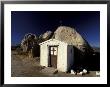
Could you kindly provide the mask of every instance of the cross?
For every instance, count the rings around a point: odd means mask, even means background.
[[[52,50],[51,50],[53,53],[54,56],[54,52],[56,51],[54,48],[54,46]]]

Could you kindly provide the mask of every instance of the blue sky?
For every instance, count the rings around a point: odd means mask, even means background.
[[[60,24],[59,22],[62,21],[62,25],[67,26],[69,26],[75,28],[77,32],[79,32],[88,42],[91,46],[101,47],[100,46],[100,12],[98,11],[12,11],[11,14],[11,41],[12,45],[19,44],[23,38],[26,33],[33,33],[37,35],[38,36],[43,33],[49,30],[54,32]]]

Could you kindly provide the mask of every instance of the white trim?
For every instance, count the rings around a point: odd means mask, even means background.
[[[47,40],[43,42],[42,42],[38,45],[42,45],[51,41],[58,41],[62,43],[68,44],[68,43],[60,41],[61,40],[54,39],[51,39]]]

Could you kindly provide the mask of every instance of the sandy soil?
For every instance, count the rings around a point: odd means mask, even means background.
[[[49,74],[45,73],[41,73],[41,70],[45,68],[43,67],[41,67],[39,63],[39,58],[29,58],[28,56],[24,55],[17,55],[19,54],[15,51],[12,51],[11,60],[11,76],[14,77],[78,77],[80,76],[78,75],[73,75],[69,73],[67,73],[59,72],[55,74],[47,73]],[[90,71],[90,73],[85,75],[79,77],[97,77],[96,76],[96,72],[94,71]]]

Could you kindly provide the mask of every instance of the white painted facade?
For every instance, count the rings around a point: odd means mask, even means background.
[[[67,43],[59,41],[59,40],[54,39],[50,39],[48,40],[43,42],[39,44],[40,46],[40,65],[43,66],[44,66],[48,67],[49,53],[49,46],[58,46],[57,59],[57,68],[59,71],[63,71],[64,72],[68,71],[68,69],[70,69],[72,64],[73,64],[74,59],[73,61],[74,57],[74,50],[72,45],[68,45]]]

